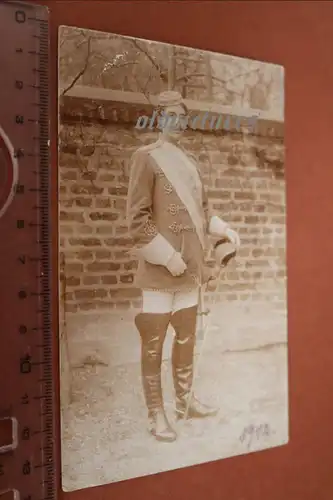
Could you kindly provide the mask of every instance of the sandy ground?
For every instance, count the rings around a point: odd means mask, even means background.
[[[167,412],[178,434],[177,442],[169,444],[156,442],[146,431],[146,413],[142,395],[139,360],[140,346],[138,335],[129,316],[120,314],[74,316],[68,319],[66,327],[69,339],[69,358],[71,366],[71,380],[63,379],[62,396],[64,404],[62,431],[63,440],[62,457],[63,490],[70,491],[184,467],[282,445],[288,442],[287,339],[286,315],[267,304],[257,307],[220,304],[213,309],[204,340],[198,341],[197,367],[198,373],[195,383],[196,393],[202,401],[220,407],[220,413],[214,418],[204,421],[189,421],[175,424],[173,417],[174,400],[169,357],[172,338],[172,330],[168,335],[164,353],[163,370],[164,390]],[[65,396],[69,383],[71,383],[71,401],[68,405]]]

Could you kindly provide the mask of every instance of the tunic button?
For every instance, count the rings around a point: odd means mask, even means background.
[[[171,215],[177,215],[179,211],[178,206],[174,204],[170,204],[168,209]]]
[[[172,215],[176,215],[180,212],[182,211],[187,212],[187,210],[185,206],[173,204],[170,204],[168,208],[169,213]]]
[[[171,184],[169,183],[168,183],[164,185],[164,189],[166,193],[167,194],[171,194],[173,190],[173,188]]]
[[[169,226],[169,228],[173,233],[178,234],[181,232],[182,228],[181,224],[176,224],[178,223],[174,222]]]

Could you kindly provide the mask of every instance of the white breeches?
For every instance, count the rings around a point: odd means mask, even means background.
[[[157,313],[161,314],[171,312],[175,312],[179,310],[195,306],[198,304],[199,298],[199,289],[193,289],[195,290],[184,292],[170,292],[158,291],[142,290],[142,313]]]

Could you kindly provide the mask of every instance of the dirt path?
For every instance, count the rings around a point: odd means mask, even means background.
[[[220,309],[215,314],[206,339],[195,386],[197,395],[206,402],[220,407],[220,414],[215,418],[202,422],[188,422],[175,425],[179,436],[177,442],[170,444],[158,443],[146,433],[146,413],[143,401],[140,376],[139,353],[139,342],[131,321],[120,316],[93,318],[73,318],[71,351],[75,352],[72,358],[73,401],[63,414],[63,487],[67,491],[128,479],[237,455],[286,443],[288,438],[287,363],[286,322],[284,315],[277,312],[260,310],[235,314]],[[171,337],[166,345],[163,366],[164,391],[167,411],[173,423],[174,400],[169,357]],[[252,432],[244,434],[244,430],[252,425]]]

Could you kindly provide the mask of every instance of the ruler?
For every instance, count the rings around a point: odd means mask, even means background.
[[[5,498],[28,500],[54,499],[56,495],[55,455],[54,448],[55,422],[55,389],[52,371],[52,357],[50,257],[50,173],[49,166],[49,53],[48,12],[45,7],[18,2],[1,2],[0,7],[0,378],[0,494]]]

